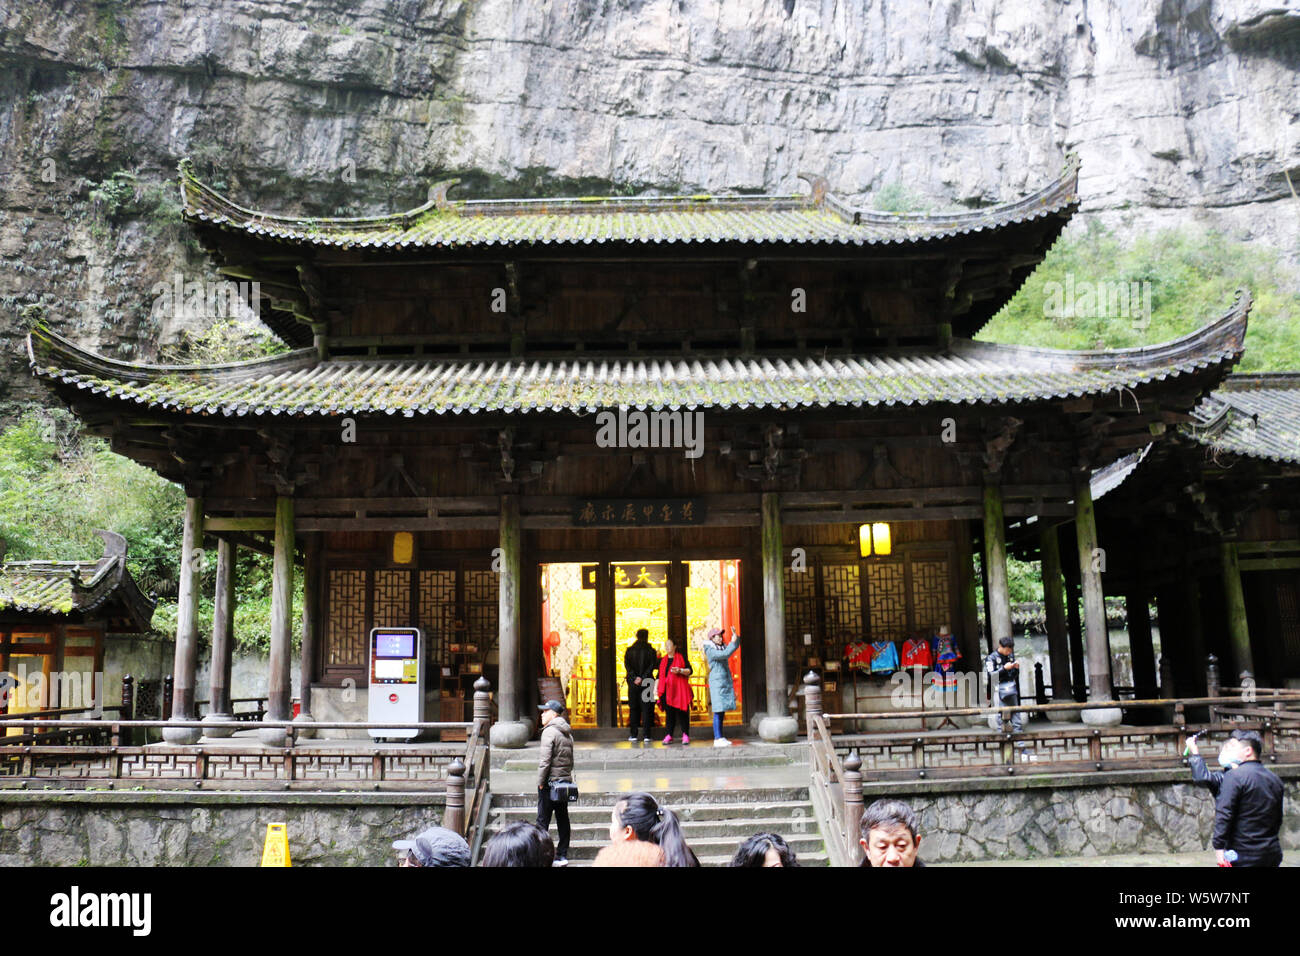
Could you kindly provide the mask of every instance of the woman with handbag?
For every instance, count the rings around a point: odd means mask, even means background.
[[[576,796],[576,786],[573,781],[574,760],[572,730],[562,715],[565,709],[560,701],[552,700],[539,707],[543,729],[541,736],[538,778],[538,806],[536,824],[544,832],[548,832],[552,813],[556,816],[559,839],[554,862],[556,866],[566,866],[570,839],[570,824],[568,814],[568,802]]]
[[[666,643],[666,652],[655,671],[658,679],[659,703],[665,712],[667,734],[663,740],[664,745],[671,744],[675,724],[680,725],[682,733],[682,743],[689,746],[689,713],[692,697],[688,678],[693,668],[684,654],[676,649],[674,641],[670,637]]]
[[[713,721],[714,747],[730,747],[730,741],[724,736],[722,728],[725,712],[737,708],[733,678],[727,661],[739,646],[739,638],[733,625],[731,629],[732,640],[724,646],[723,641],[724,632],[722,628],[716,628],[710,631],[703,645],[704,656],[708,662],[708,680]]]

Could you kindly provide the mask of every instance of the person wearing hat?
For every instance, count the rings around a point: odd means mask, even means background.
[[[392,845],[394,849],[407,851],[399,865],[406,867],[424,867],[447,868],[471,866],[470,849],[467,843],[458,833],[440,826],[435,826],[426,829],[411,839],[394,841]]]
[[[703,652],[708,664],[708,682],[713,722],[714,747],[730,747],[730,742],[722,732],[724,713],[737,707],[732,674],[727,661],[739,646],[739,638],[733,625],[731,630],[732,640],[724,646],[724,631],[721,627],[712,629],[703,643]]]
[[[536,823],[543,832],[548,832],[553,812],[556,818],[559,839],[556,849],[555,866],[566,866],[570,837],[570,824],[568,814],[568,797],[565,788],[555,789],[556,784],[572,784],[574,764],[572,731],[567,721],[563,718],[564,706],[559,700],[551,700],[539,707],[543,729],[541,736],[538,778],[538,807]]]

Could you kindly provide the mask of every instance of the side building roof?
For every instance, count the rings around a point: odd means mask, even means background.
[[[1300,464],[1300,372],[1231,375],[1193,411],[1194,422],[1182,427],[1182,432],[1194,441],[1218,451],[1285,464]]]
[[[33,623],[61,618],[71,623],[104,622],[108,631],[120,633],[143,633],[149,629],[155,603],[141,592],[127,569],[125,540],[114,532],[96,531],[104,541],[104,554],[96,561],[68,561],[46,560],[12,561],[0,565],[0,621],[11,623],[26,621]]]
[[[1222,375],[1241,355],[1251,297],[1243,292],[1223,316],[1187,336],[1159,345],[1117,350],[1071,351],[1012,346],[956,339],[946,348],[849,355],[803,354],[722,357],[686,356],[555,359],[330,358],[322,361],[310,348],[262,360],[215,366],[146,366],[107,359],[81,349],[46,328],[38,328],[27,337],[31,371],[70,398],[78,395],[124,406],[202,416],[324,416],[345,414],[438,415],[489,412],[518,414],[550,412],[582,413],[622,405],[645,409],[782,409],[942,404],[997,405],[1095,395],[1218,368]]]

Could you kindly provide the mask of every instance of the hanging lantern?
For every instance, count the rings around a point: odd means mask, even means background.
[[[413,535],[409,532],[397,532],[393,535],[392,546],[392,560],[394,564],[403,565],[411,564],[413,559]]]
[[[892,550],[891,534],[889,524],[881,521],[871,525],[871,533],[875,554],[880,555],[890,555]]]
[[[863,557],[868,557],[872,555],[872,529],[870,524],[864,524],[859,526],[859,543],[860,555]]]

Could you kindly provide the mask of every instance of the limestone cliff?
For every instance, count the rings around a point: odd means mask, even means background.
[[[1300,185],[1300,12],[1297,0],[937,0],[933,3],[827,0],[189,0],[7,0],[0,17],[0,403],[36,395],[18,345],[30,322],[42,317],[107,355],[151,360],[186,320],[154,307],[153,284],[206,275],[204,259],[180,227],[172,179],[178,157],[192,156],[204,177],[250,205],[324,215],[369,213],[417,205],[434,178],[458,174],[463,194],[522,195],[689,190],[798,191],[797,171],[822,171],[836,191],[871,203],[873,192],[897,183],[938,202],[977,206],[1016,197],[1055,176],[1067,151],[1081,154],[1084,212],[1139,231],[1196,219],[1277,246],[1300,264],[1300,210],[1284,174]]]

